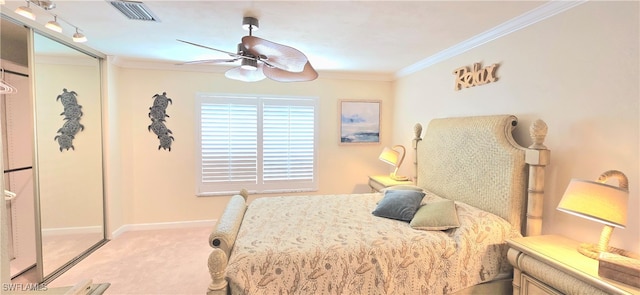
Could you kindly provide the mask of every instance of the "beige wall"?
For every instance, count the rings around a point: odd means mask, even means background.
[[[555,210],[570,179],[574,177],[595,180],[602,172],[612,169],[622,170],[628,176],[630,184],[628,228],[614,230],[611,245],[640,253],[640,211],[639,136],[640,132],[639,109],[639,7],[638,2],[589,2],[411,75],[398,79],[395,85],[394,141],[409,144],[412,136],[411,129],[415,122],[425,123],[437,117],[510,113],[520,117],[517,140],[526,147],[531,143],[527,128],[536,117],[545,120],[550,128],[546,143],[551,150],[551,165],[547,168],[543,233],[564,235],[585,242],[597,242],[602,225]],[[470,66],[476,62],[482,62],[484,66],[499,62],[496,83],[455,91],[453,71],[462,66]],[[617,185],[615,178],[610,184]]]
[[[108,142],[108,203],[109,217],[117,219],[109,222],[112,232],[122,225],[184,221],[210,220],[219,218],[229,198],[224,196],[212,197],[195,197],[195,159],[196,146],[195,97],[197,92],[281,95],[315,96],[319,98],[320,131],[319,154],[319,190],[314,194],[326,194],[360,192],[368,192],[367,175],[373,173],[389,173],[391,167],[376,159],[384,145],[390,143],[392,116],[392,82],[322,78],[308,83],[279,83],[268,80],[252,83],[247,83],[229,80],[220,73],[194,72],[171,70],[144,69],[140,67],[114,66],[118,62],[113,61],[109,67],[109,78],[117,87],[109,87]],[[338,104],[340,99],[382,100],[382,117],[381,144],[349,146],[339,145],[338,124]],[[146,128],[151,122],[148,116],[149,108],[153,102],[152,95],[166,93],[173,102],[167,109],[168,117],[166,123],[175,138],[171,152],[158,148],[158,138]]]
[[[366,175],[390,172],[388,167],[376,159],[383,146],[401,143],[409,147],[414,123],[426,124],[433,117],[511,113],[521,118],[515,138],[524,145],[530,144],[527,128],[534,119],[543,118],[550,127],[546,144],[552,151],[552,164],[547,168],[543,233],[560,234],[582,241],[595,242],[602,228],[599,224],[562,213],[555,209],[571,177],[593,179],[606,170],[617,169],[626,173],[630,180],[629,221],[626,229],[615,229],[611,245],[640,252],[639,152],[640,146],[638,64],[638,2],[588,2],[570,10],[393,82],[368,81],[323,78],[309,83],[282,84],[269,81],[245,83],[228,80],[218,73],[193,72],[114,65],[112,60],[108,67],[108,180],[107,187],[110,233],[127,224],[218,219],[229,197],[194,197],[195,153],[194,97],[196,92],[269,94],[315,96],[320,97],[320,194],[367,192]],[[338,99],[382,99],[382,145],[338,146]],[[175,136],[171,152],[158,149],[157,139],[146,129],[150,122],[147,114],[153,95],[165,91],[174,102],[167,110],[170,117],[166,123]],[[485,65],[499,62],[499,82],[455,92],[453,70],[480,61]],[[405,164],[399,173],[412,176],[411,165]]]

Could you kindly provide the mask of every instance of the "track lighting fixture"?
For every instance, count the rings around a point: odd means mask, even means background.
[[[33,12],[30,7],[30,2],[31,1],[27,0],[27,6],[22,6],[18,7],[15,11],[16,13],[32,20],[35,20],[35,16]]]
[[[54,2],[47,0],[37,0],[39,1],[33,0],[29,0],[45,10],[51,10],[55,8],[56,8],[56,4]]]
[[[81,33],[79,28],[62,18],[57,15],[53,14],[49,11],[56,8],[56,4],[52,1],[48,0],[26,0],[27,4],[26,6],[21,6],[16,9],[15,12],[16,13],[32,20],[36,19],[35,15],[30,7],[30,4],[35,4],[35,6],[43,10],[48,14],[54,18],[54,20],[50,21],[45,24],[45,27],[54,31],[61,33],[63,29],[59,22],[58,24],[58,19],[63,22],[70,26],[75,28],[75,32],[73,35],[73,41],[79,43],[88,41],[86,37],[83,33]]]
[[[58,16],[54,15],[54,20],[48,22],[45,26],[47,28],[60,33],[62,32],[62,28],[58,22],[57,21],[57,17]]]
[[[79,31],[79,30],[76,26],[76,33],[74,33],[73,37],[73,41],[79,43],[86,42],[87,40],[86,36],[80,32]]]

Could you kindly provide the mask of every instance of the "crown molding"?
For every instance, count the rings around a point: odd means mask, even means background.
[[[182,65],[165,61],[142,59],[137,59],[125,58],[117,56],[110,56],[109,60],[113,65],[124,68],[159,70],[182,71],[200,72],[223,73],[229,68],[228,66],[210,65],[204,65],[188,64]]]
[[[155,70],[185,71],[196,72],[223,73],[232,67],[217,65],[204,65],[200,64],[186,65],[181,65],[169,63],[165,61],[156,61],[125,58],[113,56],[108,60],[114,65],[124,68]],[[359,80],[362,81],[377,81],[390,82],[395,80],[393,73],[379,73],[357,72],[327,71],[319,71],[319,79]]]
[[[368,81],[391,82],[396,79],[393,73],[382,73],[362,72],[340,71],[318,71],[319,75],[319,78],[324,79],[350,80]]]
[[[395,73],[395,77],[398,78],[411,74],[458,55],[484,44],[524,28],[586,2],[589,0],[568,1],[554,0],[541,5],[537,8],[525,13],[506,22],[460,43],[437,53],[416,63],[402,69]]]

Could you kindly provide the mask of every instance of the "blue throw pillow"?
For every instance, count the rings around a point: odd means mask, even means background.
[[[405,221],[411,221],[416,212],[420,206],[422,200],[426,193],[420,191],[406,190],[389,190],[385,192],[384,196],[372,213],[372,214],[376,216],[388,218]]]

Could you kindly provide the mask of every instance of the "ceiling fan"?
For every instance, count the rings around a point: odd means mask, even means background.
[[[266,40],[252,35],[253,30],[257,30],[259,26],[257,18],[251,17],[243,17],[243,27],[249,31],[249,35],[242,37],[242,41],[238,45],[235,53],[206,46],[179,39],[177,41],[204,48],[228,54],[232,58],[226,59],[214,59],[193,61],[182,64],[215,63],[233,63],[239,61],[241,62],[240,66],[229,69],[224,73],[227,78],[248,82],[258,81],[268,78],[275,81],[284,82],[298,82],[315,80],[318,76],[318,74],[311,65],[306,56],[300,51],[291,47]]]

